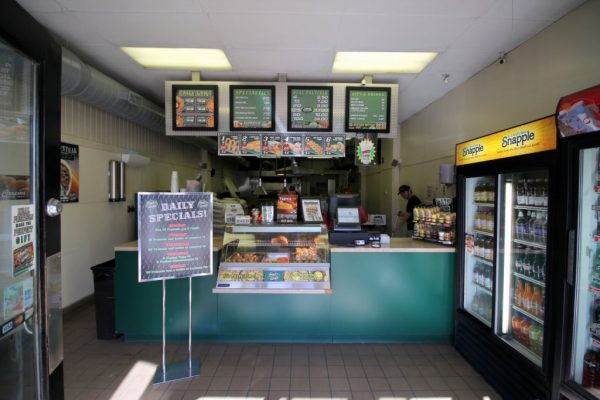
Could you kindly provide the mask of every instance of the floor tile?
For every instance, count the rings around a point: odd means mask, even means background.
[[[290,389],[290,378],[272,378],[270,382],[270,391],[289,391]]]
[[[316,391],[321,392],[330,391],[330,387],[329,380],[328,378],[312,378],[311,376],[310,381],[310,388],[311,392]]]
[[[304,378],[298,378],[292,377],[290,383],[290,390],[293,391],[310,391],[310,380],[308,377]]]
[[[370,391],[370,387],[367,379],[365,378],[350,378],[349,381],[352,393],[353,392],[359,392]]]
[[[352,400],[375,400],[372,393],[369,391],[352,391]]]
[[[350,386],[349,382],[347,378],[334,378],[330,377],[329,382],[332,392],[339,391],[350,391]]]

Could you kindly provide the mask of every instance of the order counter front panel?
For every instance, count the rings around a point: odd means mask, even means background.
[[[218,292],[217,287],[220,266],[215,265],[215,275],[192,278],[192,332],[195,340],[252,342],[451,342],[453,329],[454,267],[454,249],[433,244],[393,238],[390,246],[378,248],[355,248],[327,246],[330,278],[330,291],[313,295],[301,290],[297,292]],[[116,299],[117,331],[125,335],[125,340],[160,340],[162,336],[162,282],[137,283],[137,245],[116,247]],[[187,339],[188,315],[188,279],[166,281],[167,340],[183,340]],[[214,256],[215,264],[223,257],[221,248],[217,245]]]

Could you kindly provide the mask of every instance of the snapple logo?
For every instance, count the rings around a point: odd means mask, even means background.
[[[479,153],[484,151],[484,146],[480,144],[475,144],[470,146],[463,149],[463,157],[470,156],[475,156]]]
[[[526,142],[534,140],[535,136],[534,132],[528,131],[522,131],[524,132],[519,132],[506,136],[502,138],[502,147],[504,148],[511,145],[515,145],[517,147],[524,145]]]

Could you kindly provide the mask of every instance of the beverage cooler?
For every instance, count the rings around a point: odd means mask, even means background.
[[[600,399],[600,111],[600,85],[586,90],[563,97],[559,102],[556,116],[560,144],[564,186],[565,213],[561,222],[561,263],[565,265],[563,284],[564,300],[561,349],[557,349],[557,392],[569,398]]]
[[[553,327],[551,294],[553,237],[552,224],[555,219],[558,163],[557,158],[557,137],[554,117],[551,116],[457,145],[456,161],[458,182],[456,315],[455,334],[455,347],[504,398],[548,398],[551,392]]]

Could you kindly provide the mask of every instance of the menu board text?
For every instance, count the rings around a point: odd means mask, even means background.
[[[275,90],[274,86],[256,86],[252,87],[246,86],[230,86],[230,119],[232,131],[274,131],[275,126],[274,115],[274,98]]]
[[[333,92],[332,87],[310,87],[288,87],[288,131],[331,131],[332,120],[331,113],[332,96]]]
[[[389,133],[390,105],[390,88],[356,87],[346,87],[346,131],[353,132],[363,132],[367,131],[385,133]]]
[[[183,86],[173,85],[173,108],[173,130],[189,130],[196,131],[211,130],[218,130],[218,88],[216,85],[206,86]]]

